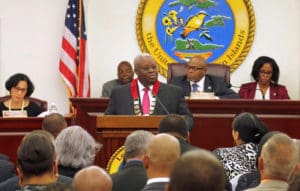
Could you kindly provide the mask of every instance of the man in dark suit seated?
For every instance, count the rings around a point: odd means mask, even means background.
[[[176,161],[180,156],[180,146],[178,140],[174,137],[168,134],[162,133],[154,136],[150,142],[147,149],[146,154],[143,160],[144,167],[145,167],[148,179],[146,186],[140,191],[165,191],[165,188],[169,181],[170,172],[174,165]]]
[[[112,178],[113,184],[112,191],[139,191],[145,186],[147,179],[147,175],[145,170],[143,166],[143,159],[146,153],[147,146],[153,137],[153,134],[150,132],[142,130],[138,130],[133,132],[129,135],[126,138],[124,146],[125,148],[124,160],[126,161],[125,166],[116,173],[112,174]]]
[[[49,185],[58,184],[62,183],[57,177],[58,170],[54,142],[54,138],[51,134],[46,131],[42,130],[35,130],[25,136],[22,140],[18,149],[18,165],[17,169],[18,173],[18,177],[11,178],[0,184],[0,191],[11,190],[16,190],[18,187],[19,182],[22,191],[27,191],[39,189],[46,189]]]
[[[134,70],[138,78],[133,80],[130,84],[128,84],[114,88],[111,95],[110,100],[108,107],[105,112],[106,115],[165,115],[170,113],[174,113],[187,116],[186,117],[189,129],[193,128],[193,117],[188,107],[183,94],[181,88],[177,87],[173,85],[169,85],[158,81],[158,71],[157,64],[152,56],[144,53],[137,56],[134,61]]]
[[[170,114],[163,118],[160,123],[158,129],[158,133],[166,133],[172,135],[177,138],[180,144],[180,148],[181,154],[185,153],[187,151],[195,149],[197,149],[199,148],[190,144],[189,136],[189,132],[185,121],[184,120],[180,115],[174,114]]]
[[[238,94],[229,88],[227,84],[225,83],[225,79],[220,77],[210,75],[206,75],[206,66],[207,64],[204,58],[200,56],[194,56],[194,57],[190,59],[186,66],[187,68],[187,74],[188,75],[175,77],[171,82],[173,84],[178,86],[182,88],[183,91],[185,96],[190,96],[191,92],[213,92],[215,96],[216,96],[221,99],[228,98],[239,98]]]
[[[113,88],[117,86],[126,84],[131,82],[133,78],[134,75],[133,70],[131,64],[127,61],[123,61],[118,64],[117,74],[118,78],[116,79],[111,80],[104,83],[102,89],[102,97],[110,97],[111,92]]]
[[[0,153],[0,183],[14,176],[15,176],[15,167],[13,163],[9,160],[8,156],[5,155]]]

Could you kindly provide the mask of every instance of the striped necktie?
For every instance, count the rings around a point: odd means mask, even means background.
[[[197,83],[193,83],[192,86],[192,92],[197,92],[198,90],[198,84]]]

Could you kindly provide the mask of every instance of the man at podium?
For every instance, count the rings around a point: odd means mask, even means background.
[[[112,91],[109,104],[105,112],[106,115],[166,115],[171,113],[176,114],[183,115],[186,117],[186,121],[190,131],[193,126],[193,117],[188,107],[183,94],[181,88],[173,85],[169,85],[158,81],[158,72],[157,63],[151,55],[143,53],[134,58],[134,71],[137,75],[137,79],[134,79],[130,84],[122,85],[124,86],[115,87]]]

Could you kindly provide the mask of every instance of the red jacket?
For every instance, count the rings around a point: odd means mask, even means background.
[[[271,83],[270,86],[270,99],[290,99],[286,87],[282,85]],[[252,82],[250,83],[242,84],[238,94],[239,94],[240,98],[247,99],[252,99],[254,98],[257,86],[257,84],[256,82]]]

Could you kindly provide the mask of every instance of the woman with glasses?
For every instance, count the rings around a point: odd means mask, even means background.
[[[27,98],[32,94],[34,90],[34,86],[28,76],[22,73],[17,73],[13,75],[6,81],[5,86],[7,90],[10,94],[10,99],[0,103],[0,116],[7,117],[18,117],[37,116],[42,112],[41,108],[34,102],[28,100]]]
[[[278,84],[279,76],[280,73],[279,68],[275,60],[269,57],[265,56],[261,56],[255,60],[252,70],[251,75],[255,82],[246,83],[242,85],[239,91],[239,95],[241,98],[248,99],[264,100],[277,99],[290,99],[288,92],[285,86]]]

